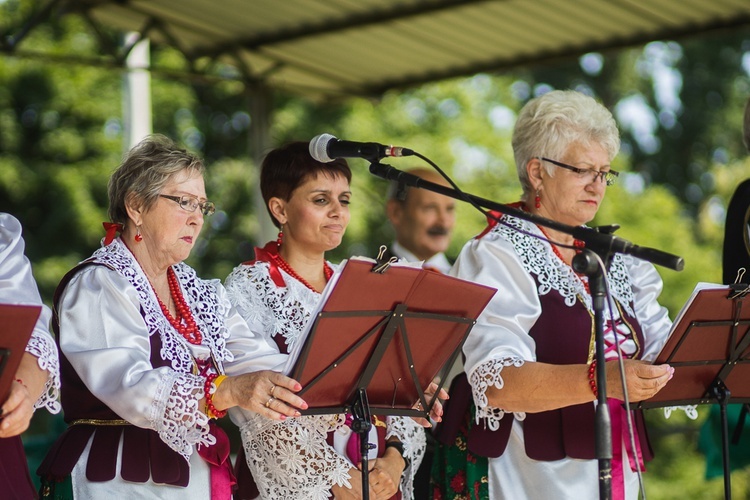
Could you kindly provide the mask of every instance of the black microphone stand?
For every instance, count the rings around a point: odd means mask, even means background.
[[[597,405],[595,417],[595,451],[599,468],[599,490],[600,500],[611,500],[611,485],[612,475],[611,462],[613,455],[611,428],[611,419],[607,397],[604,334],[604,310],[606,302],[606,290],[603,270],[601,264],[608,268],[611,255],[607,255],[607,260],[600,260],[601,256],[589,249],[585,249],[573,258],[573,267],[575,271],[585,274],[589,277],[589,287],[592,298],[592,304],[594,311],[595,348],[596,366],[597,394]]]
[[[604,311],[606,296],[603,264],[606,268],[615,253],[628,254],[661,266],[679,271],[684,268],[683,258],[659,250],[635,245],[628,241],[610,234],[619,226],[607,226],[600,228],[591,228],[579,226],[571,226],[554,221],[502,204],[458,191],[452,188],[427,181],[421,178],[381,163],[376,159],[371,159],[369,171],[375,176],[401,183],[407,186],[425,189],[478,206],[512,216],[571,235],[585,244],[585,250],[576,256],[573,261],[574,270],[588,275],[594,313],[596,357],[597,404],[595,424],[596,454],[599,466],[599,483],[600,499],[611,500],[611,471],[612,449],[611,422],[607,400],[605,352],[604,343]]]

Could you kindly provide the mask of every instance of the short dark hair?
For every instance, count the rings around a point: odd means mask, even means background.
[[[308,142],[296,141],[284,145],[269,152],[264,159],[261,166],[260,181],[261,193],[267,209],[275,226],[280,228],[280,225],[268,208],[268,203],[271,198],[275,197],[288,201],[294,190],[311,177],[316,178],[320,173],[333,178],[340,175],[346,178],[347,182],[351,183],[351,171],[346,160],[340,157],[328,163],[319,162],[310,155]]]

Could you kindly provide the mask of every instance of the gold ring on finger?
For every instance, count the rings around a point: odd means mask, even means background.
[[[265,404],[265,407],[268,408],[269,408],[271,404],[274,400],[276,398],[271,397]]]
[[[274,397],[274,392],[277,386],[275,385],[273,385],[270,390],[269,392],[270,396]]]

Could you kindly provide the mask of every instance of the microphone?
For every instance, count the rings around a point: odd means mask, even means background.
[[[331,162],[336,158],[363,158],[371,162],[376,162],[385,157],[398,157],[415,155],[413,150],[401,147],[388,146],[372,142],[366,143],[340,140],[330,134],[325,133],[317,136],[312,139],[309,144],[309,151],[312,158],[320,162],[326,163]]]

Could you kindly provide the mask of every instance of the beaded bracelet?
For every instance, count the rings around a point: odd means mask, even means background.
[[[227,377],[224,375],[220,375],[213,373],[207,376],[204,385],[204,393],[206,408],[206,414],[211,418],[220,418],[225,416],[227,412],[226,410],[217,410],[213,403],[213,395],[220,385]],[[211,391],[212,383],[214,386],[214,392]]]
[[[593,393],[596,399],[598,396],[598,388],[596,382],[596,364],[598,363],[594,359],[590,365],[589,364],[588,371],[588,376],[589,384]]]

